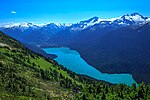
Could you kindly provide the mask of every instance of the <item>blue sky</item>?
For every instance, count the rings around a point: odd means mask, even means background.
[[[122,15],[137,12],[145,16],[146,16],[150,17],[150,8],[149,3],[150,5],[150,0],[103,0],[1,0],[0,5],[0,23],[15,22],[27,22],[44,23],[49,22],[64,23],[68,23],[77,22],[83,20],[88,19],[94,16],[97,16],[101,18],[109,18],[118,17]]]

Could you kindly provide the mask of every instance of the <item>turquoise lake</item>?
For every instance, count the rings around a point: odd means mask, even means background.
[[[87,62],[83,60],[85,59],[82,59],[80,55],[77,51],[73,50],[71,50],[68,48],[44,48],[43,50],[48,54],[54,54],[58,56],[53,60],[55,60],[60,64],[64,66],[68,69],[78,74],[88,75],[89,76],[99,80],[103,80],[108,82],[117,84],[119,83],[123,83],[129,85],[130,85],[135,82],[136,83],[132,77],[132,75],[130,74],[112,74],[102,73],[90,65],[86,63]]]

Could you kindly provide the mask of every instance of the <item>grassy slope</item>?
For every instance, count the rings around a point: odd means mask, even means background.
[[[12,99],[12,98],[19,99],[31,98],[42,99],[49,98],[49,97],[54,99],[55,98],[57,99],[70,98],[74,95],[71,88],[65,89],[59,85],[61,80],[69,79],[77,83],[74,84],[81,84],[81,83],[72,78],[69,73],[61,68],[55,61],[48,59],[45,58],[34,53],[30,51],[24,47],[19,43],[13,39],[7,36],[2,33],[0,33],[0,44],[1,42],[0,49],[0,98],[5,99],[3,98]],[[43,74],[48,74],[46,73],[50,74],[47,76]],[[60,78],[60,74],[61,72],[61,76]]]

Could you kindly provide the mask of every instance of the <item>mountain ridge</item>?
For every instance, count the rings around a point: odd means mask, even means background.
[[[140,15],[142,14],[136,13],[130,13],[132,14],[127,14],[119,17],[113,18],[104,19],[99,17],[95,16],[86,20],[80,21],[81,22],[67,24],[63,23],[49,23],[45,24],[47,23],[43,24],[42,23],[40,24],[34,24],[33,22],[29,22],[15,23],[4,23],[1,25],[0,26],[1,27],[5,28],[18,27],[22,27],[20,26],[25,27],[30,27],[34,26],[35,27],[39,27],[46,26],[52,24],[59,26],[68,26],[68,27],[73,25],[74,24],[81,24],[90,23],[94,23],[90,25],[92,25],[97,24],[104,21],[110,21],[112,22],[116,20],[121,20],[123,17],[125,20],[125,16],[127,20],[131,20],[135,21],[134,20],[142,22],[140,21],[150,21],[150,18]]]

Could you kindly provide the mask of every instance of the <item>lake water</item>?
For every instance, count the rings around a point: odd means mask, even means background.
[[[53,60],[55,60],[60,64],[64,66],[68,69],[72,71],[77,73],[78,74],[88,75],[89,76],[99,80],[103,80],[108,82],[117,84],[119,83],[123,83],[129,85],[130,85],[135,82],[136,83],[132,77],[132,75],[130,74],[112,74],[102,73],[90,65],[86,63],[87,62],[83,60],[78,52],[74,50],[70,50],[69,48],[44,48],[43,50],[48,54],[54,54],[58,56],[58,57]]]

